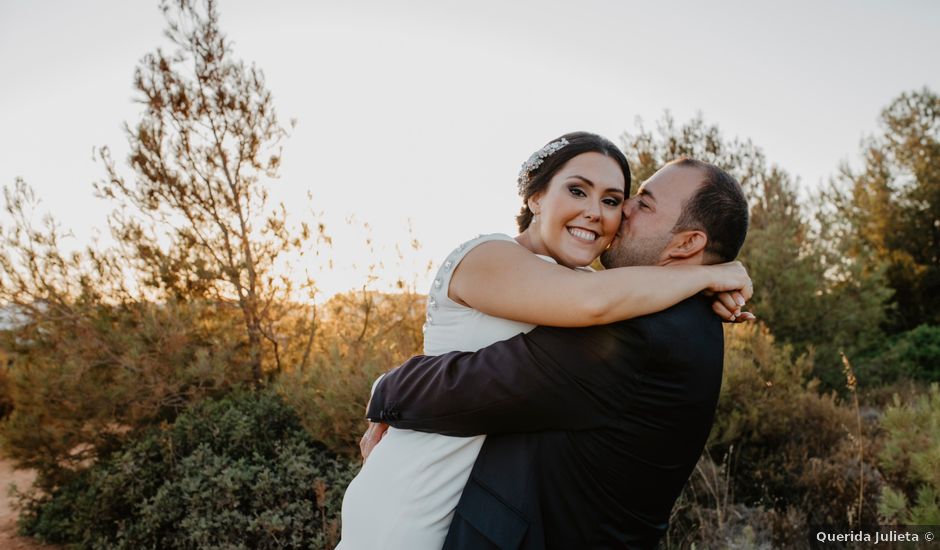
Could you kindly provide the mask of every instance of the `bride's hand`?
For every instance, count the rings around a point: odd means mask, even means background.
[[[369,422],[368,428],[362,437],[359,444],[362,457],[364,463],[375,447],[379,443],[389,427],[387,424]]]
[[[723,322],[738,323],[756,320],[756,316],[753,313],[741,310],[743,299],[739,293],[722,292],[714,296],[715,298],[712,304],[713,311],[721,318]]]
[[[712,293],[730,292],[738,294],[733,296],[740,306],[744,304],[741,301],[745,302],[750,299],[753,293],[753,284],[746,270],[741,262],[736,261],[721,264],[711,265],[706,267],[709,271],[709,283],[706,290]]]
[[[740,262],[735,261],[708,267],[712,275],[712,281],[705,293],[714,296],[713,311],[726,322],[743,322],[757,319],[752,313],[741,310],[753,294],[753,284],[746,270]]]

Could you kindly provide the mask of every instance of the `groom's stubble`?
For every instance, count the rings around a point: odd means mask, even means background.
[[[659,264],[664,250],[671,240],[673,235],[670,231],[664,234],[641,237],[635,237],[631,239],[617,238],[608,249],[601,254],[601,263],[607,268],[635,266],[651,266]]]

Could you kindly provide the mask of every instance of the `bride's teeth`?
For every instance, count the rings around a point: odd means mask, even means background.
[[[584,230],[571,228],[570,227],[569,232],[574,236],[583,239],[592,241],[596,239],[597,235],[592,232]]]

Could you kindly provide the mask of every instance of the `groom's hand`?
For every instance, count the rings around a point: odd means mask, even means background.
[[[375,423],[370,421],[368,427],[359,442],[360,450],[364,463],[376,445],[379,443],[389,427],[386,423]],[[382,375],[373,383],[372,392],[374,392],[376,387],[384,375]],[[371,402],[371,393],[365,409],[367,417]]]
[[[380,441],[388,429],[389,425],[382,423],[377,423],[369,422],[369,426],[368,428],[362,437],[359,444],[363,461],[364,463],[374,448]]]

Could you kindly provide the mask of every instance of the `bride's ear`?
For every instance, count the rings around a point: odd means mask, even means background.
[[[526,202],[529,209],[532,213],[536,215],[540,214],[540,205],[543,194],[542,192],[538,192],[529,197]]]

